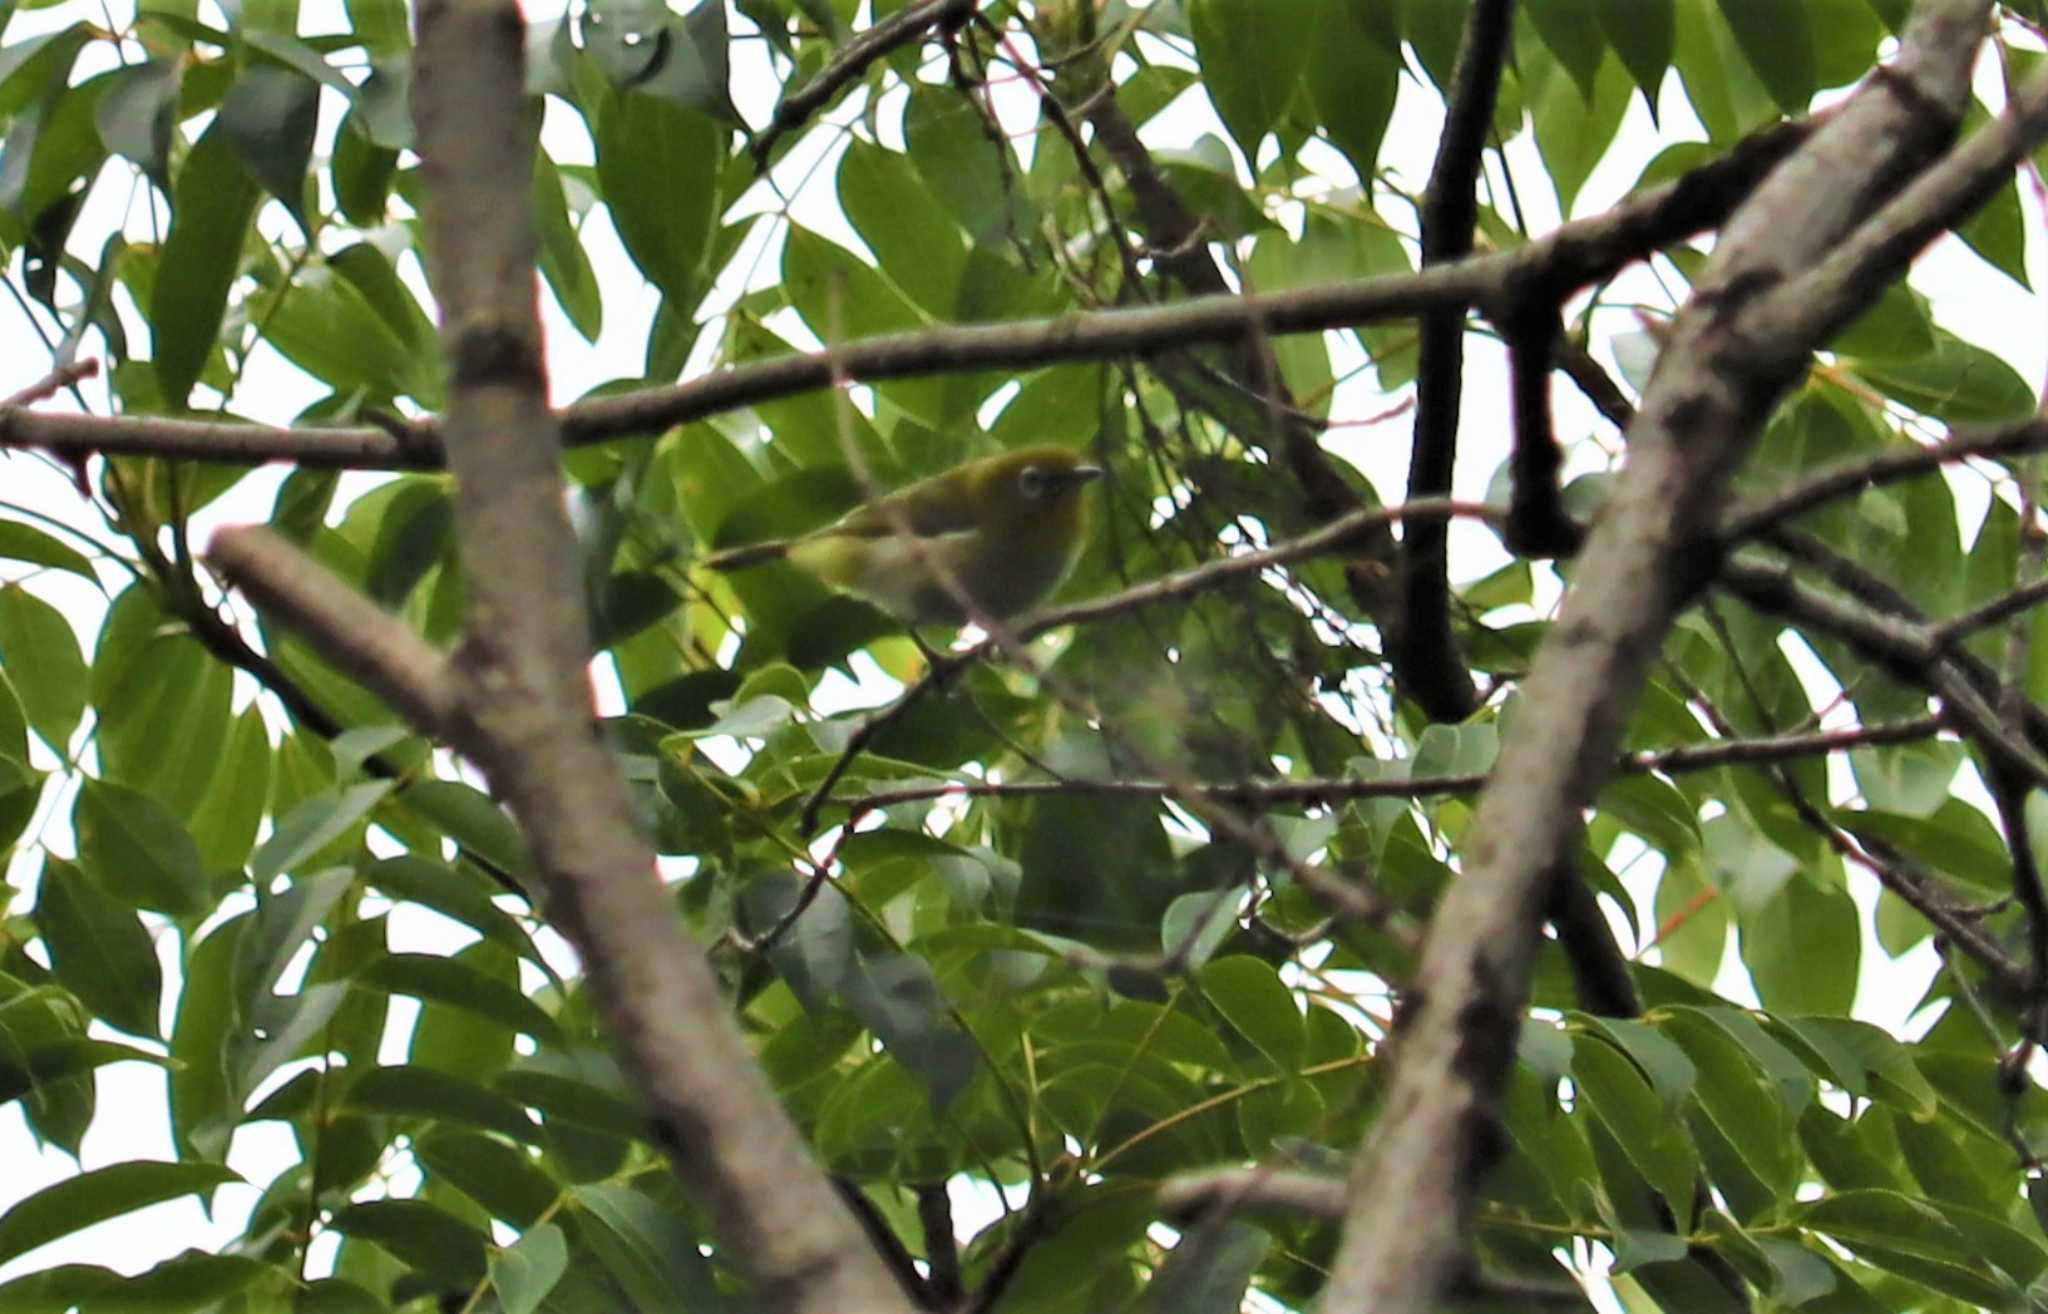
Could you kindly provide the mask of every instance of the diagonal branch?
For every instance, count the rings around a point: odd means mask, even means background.
[[[803,125],[878,60],[918,40],[933,26],[949,30],[959,27],[974,10],[974,0],[922,0],[877,21],[847,41],[819,71],[778,102],[768,124],[756,135],[749,148],[758,168],[765,169],[780,138]]]
[[[401,620],[381,608],[280,535],[263,527],[231,527],[214,534],[207,560],[261,612],[289,628],[320,638],[319,653],[340,671],[376,693],[425,735],[446,738],[457,717],[457,688],[447,660]]]
[[[1866,458],[1844,462],[1819,470],[1788,488],[1738,506],[1725,520],[1718,534],[1723,542],[1733,546],[1764,535],[1771,529],[1837,499],[1853,496],[1866,489],[1925,475],[1948,465],[1974,458],[2016,455],[2048,448],[2048,421],[2032,417],[2017,424],[1959,432],[1942,442],[1924,446],[1910,445]]]
[[[1859,284],[1831,289],[1836,303],[1792,310],[1778,290],[1846,243],[1873,214],[1884,225],[1888,201],[1948,148],[1969,101],[1969,68],[1984,35],[1988,0],[1931,0],[1918,8],[1893,66],[1868,82],[1794,154],[1777,165],[1727,225],[1660,361],[1630,435],[1629,461],[1579,563],[1558,621],[1537,655],[1491,782],[1479,801],[1463,870],[1441,901],[1395,1037],[1394,1068],[1382,1115],[1353,1170],[1344,1233],[1325,1298],[1332,1308],[1370,1308],[1377,1314],[1419,1314],[1435,1308],[1466,1261],[1466,1226],[1478,1185],[1493,1156],[1498,1098],[1525,1003],[1548,877],[1577,841],[1580,814],[1605,774],[1679,599],[1684,555],[1714,526],[1728,481],[1828,323],[1854,313],[1901,272],[1914,247],[1887,244],[1888,261],[1867,260]],[[1974,174],[1944,179],[1959,193],[1975,193],[1984,180]]]
[[[422,222],[449,365],[448,455],[457,480],[458,527],[469,606],[465,640],[448,668],[412,653],[399,670],[361,657],[356,672],[445,726],[452,743],[480,764],[522,825],[564,931],[579,950],[610,1034],[647,1106],[653,1137],[718,1234],[722,1259],[752,1282],[755,1307],[796,1312],[906,1310],[899,1288],[809,1155],[737,1031],[704,957],[687,940],[655,873],[652,850],[635,829],[619,772],[591,727],[592,697],[585,671],[587,634],[574,538],[562,504],[558,423],[548,409],[533,286],[537,241],[530,212],[531,139],[524,126],[521,16],[508,0],[428,0],[419,7],[414,110],[423,175]],[[333,594],[289,617],[334,651],[351,652],[353,627],[389,625],[299,568],[280,542],[246,530],[221,536],[215,551],[222,565],[275,604]],[[428,690],[402,687],[423,668],[448,676]]]

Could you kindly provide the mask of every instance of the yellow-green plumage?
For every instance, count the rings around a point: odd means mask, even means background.
[[[741,547],[706,559],[712,569],[731,570],[784,558],[833,587],[866,598],[909,625],[961,625],[975,612],[998,618],[1019,614],[1048,596],[1066,576],[1079,553],[1086,531],[1085,487],[1101,471],[1067,449],[1039,445],[968,463],[900,489],[796,540]],[[950,578],[973,604],[970,612],[940,578]]]

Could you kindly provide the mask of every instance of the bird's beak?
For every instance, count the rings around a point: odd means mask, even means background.
[[[1072,468],[1067,477],[1075,484],[1079,485],[1088,483],[1103,475],[1104,471],[1101,467],[1089,465],[1079,465]]]

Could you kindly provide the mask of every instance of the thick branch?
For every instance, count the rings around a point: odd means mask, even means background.
[[[1677,601],[1681,556],[1714,526],[1727,481],[1816,342],[1772,332],[1770,353],[1754,350],[1758,334],[1790,319],[1774,290],[1837,248],[1949,144],[1968,100],[1970,63],[1985,31],[1985,0],[1933,0],[1921,6],[1893,67],[1866,85],[1795,154],[1778,165],[1731,221],[1672,334],[1630,434],[1629,461],[1584,553],[1558,621],[1537,656],[1491,782],[1481,797],[1462,871],[1440,904],[1395,1040],[1394,1074],[1380,1121],[1355,1166],[1344,1234],[1326,1297],[1331,1307],[1415,1314],[1434,1309],[1465,1262],[1465,1222],[1496,1143],[1496,1103],[1524,1006],[1548,876],[1576,843],[1578,819],[1605,774]],[[1862,283],[1839,291],[1840,304],[1805,311],[1811,330],[1859,308],[1901,272],[1911,249],[1894,246],[1892,263],[1867,266]]]
[[[654,1139],[716,1232],[722,1258],[751,1281],[754,1308],[838,1314],[908,1309],[901,1293],[816,1165],[738,1033],[702,954],[689,941],[655,874],[653,851],[634,826],[618,769],[593,731],[585,617],[576,546],[562,502],[558,425],[547,407],[534,288],[537,241],[530,213],[531,137],[523,97],[522,22],[508,0],[427,0],[420,7],[413,105],[424,178],[422,221],[451,379],[444,438],[457,483],[458,530],[470,611],[457,666],[461,704],[454,740],[483,766],[526,832],[565,931],[578,948],[610,1033],[647,1106]]]
[[[308,637],[325,660],[379,696],[425,735],[445,738],[456,719],[457,689],[444,657],[401,620],[380,608],[282,536],[260,526],[226,527],[214,535],[207,556],[208,562],[264,615]]]

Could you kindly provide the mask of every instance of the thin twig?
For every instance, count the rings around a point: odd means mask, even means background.
[[[814,76],[783,97],[773,112],[769,123],[755,136],[750,149],[758,168],[765,169],[776,144],[783,136],[804,124],[850,83],[860,78],[874,62],[921,38],[932,26],[955,27],[973,11],[974,0],[923,0],[878,21],[851,37]]]
[[[1457,515],[1496,518],[1500,509],[1481,504],[1439,499],[1428,502],[1359,510],[1308,535],[1274,547],[1223,558],[1107,596],[1037,613],[1011,625],[1013,653],[1037,636],[1063,626],[1094,621],[1204,592],[1230,579],[1342,548],[1352,539],[1370,529],[1406,518]],[[800,816],[799,829],[805,834],[816,830],[819,813],[855,757],[866,748],[875,735],[904,716],[933,689],[937,674],[929,671],[888,706],[864,718],[842,750],[839,761],[813,791]],[[992,636],[949,656],[949,670],[989,654],[998,644]]]
[[[58,393],[98,374],[101,367],[97,358],[87,357],[54,368],[40,379],[0,401],[0,409],[27,406],[46,400]]]
[[[1744,738],[1623,756],[1616,767],[1620,772],[1675,774],[1737,765],[1756,765],[1821,756],[1856,748],[1915,742],[1938,735],[1944,727],[1943,719],[1932,715],[1848,729]],[[1416,798],[1474,793],[1487,782],[1486,772],[1368,780],[1322,778],[1231,781],[1193,787],[1211,796],[1262,808],[1329,805],[1374,798]],[[1164,782],[1124,778],[1109,780],[1080,778],[1061,781],[984,782],[966,780],[877,791],[858,796],[829,798],[828,805],[848,808],[851,817],[899,805],[942,798],[1021,798],[1071,795],[1161,797],[1170,791]]]

